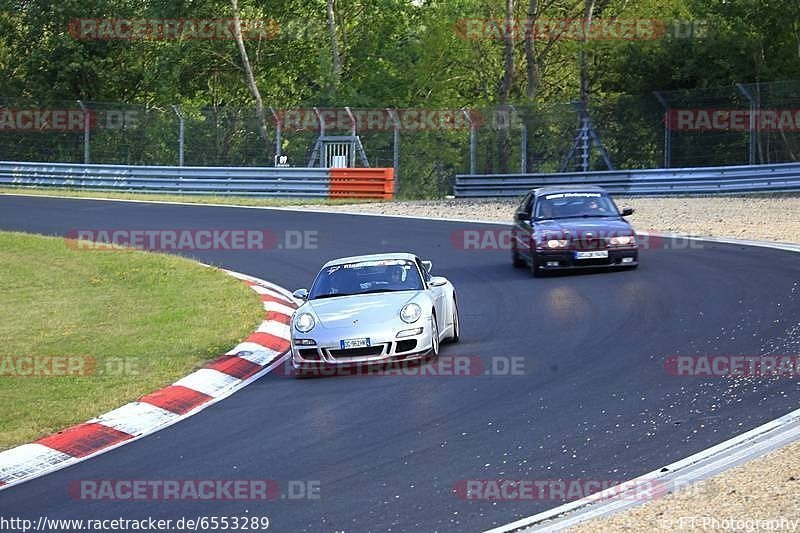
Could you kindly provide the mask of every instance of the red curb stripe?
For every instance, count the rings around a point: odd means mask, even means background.
[[[287,351],[290,345],[288,340],[268,333],[256,332],[247,337],[246,341],[255,343],[270,349],[281,352]]]
[[[107,447],[132,438],[132,435],[98,423],[84,423],[66,429],[60,432],[41,439],[35,442],[75,457],[83,457]]]
[[[278,322],[287,325],[289,325],[291,321],[291,316],[283,313],[272,311],[268,311],[265,316],[265,320]]]
[[[237,356],[223,356],[216,360],[209,363],[206,367],[207,368],[216,370],[239,379],[244,379],[251,376],[261,370],[262,366]]]
[[[178,385],[171,385],[160,390],[142,397],[140,401],[149,403],[153,405],[180,415],[184,414],[196,407],[211,400],[212,397],[203,393]]]

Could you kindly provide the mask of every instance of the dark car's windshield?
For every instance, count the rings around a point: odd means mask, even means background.
[[[413,261],[401,259],[363,261],[327,267],[320,271],[309,293],[309,299],[316,299],[328,297],[371,293],[416,290],[422,290],[424,286],[417,267]]]
[[[619,216],[619,211],[610,197],[603,193],[585,192],[572,192],[568,193],[557,193],[545,195],[537,199],[534,211],[534,218],[539,220],[581,217],[596,217]]]

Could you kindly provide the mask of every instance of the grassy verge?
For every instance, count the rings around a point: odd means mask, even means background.
[[[258,296],[242,283],[225,274],[180,257],[135,251],[90,251],[70,249],[62,238],[0,232],[0,339],[4,340],[0,351],[0,449],[6,449],[91,418],[170,383],[233,347],[256,328],[264,314]],[[25,356],[36,356],[51,365],[51,376],[24,376],[32,371]],[[52,365],[69,360],[67,370]]]
[[[263,198],[243,196],[222,196],[159,194],[115,192],[51,188],[47,187],[0,187],[0,194],[50,195],[83,198],[101,198],[131,200],[140,200],[210,204],[237,205],[273,207],[304,205],[332,205],[379,202],[381,200],[335,199],[281,198]]]

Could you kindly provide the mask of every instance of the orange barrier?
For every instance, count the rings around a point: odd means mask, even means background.
[[[338,198],[392,199],[394,195],[394,168],[330,168],[329,173],[329,198],[333,199]]]

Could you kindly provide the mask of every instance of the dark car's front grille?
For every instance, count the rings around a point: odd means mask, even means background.
[[[328,350],[331,357],[338,358],[362,357],[379,356],[383,351],[383,346],[381,345],[347,349],[332,349]]]
[[[607,249],[606,241],[604,238],[594,237],[582,238],[574,240],[574,246],[576,250],[586,251],[595,250],[603,250]]]

